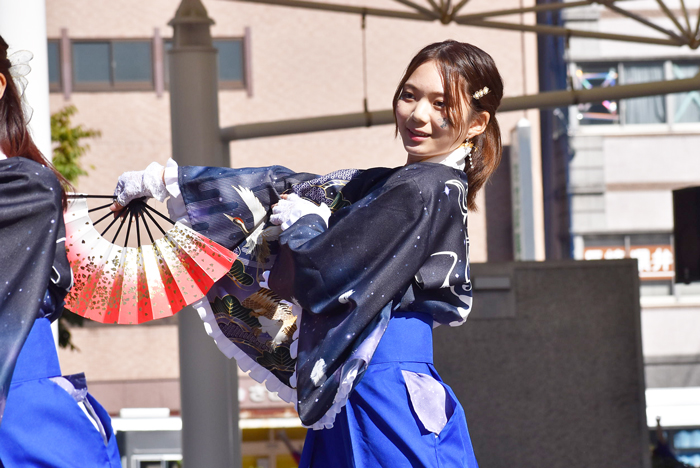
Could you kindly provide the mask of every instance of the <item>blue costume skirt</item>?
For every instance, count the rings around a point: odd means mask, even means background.
[[[451,389],[442,382],[432,363],[432,316],[420,313],[401,313],[393,316],[361,381],[351,393],[347,404],[337,416],[332,429],[308,430],[299,467],[325,468],[376,467],[396,468],[439,467],[478,467],[473,451],[463,410]],[[422,409],[432,394],[409,391],[410,383],[406,379],[406,375],[423,378],[436,385],[442,385],[445,390],[439,389],[445,400],[443,407],[446,414],[441,415],[444,426],[436,433],[425,428],[433,426]]]
[[[49,319],[37,319],[20,353],[13,375],[2,423],[0,427],[0,467],[100,467],[121,468],[121,463],[115,437],[112,430],[110,417],[98,402],[86,392],[83,375],[71,376],[62,379]],[[104,434],[99,431],[87,415],[86,410],[100,421]],[[82,410],[75,398],[66,388],[74,393],[84,395],[82,405],[88,409]]]

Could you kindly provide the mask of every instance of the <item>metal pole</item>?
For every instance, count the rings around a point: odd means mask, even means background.
[[[440,11],[433,11],[415,3],[409,0],[394,0],[413,9],[429,18],[433,17],[432,18],[436,20],[440,19],[442,15]]]
[[[533,108],[545,109],[562,107],[590,102],[599,102],[605,100],[614,100],[638,97],[661,95],[692,91],[700,89],[700,74],[694,78],[656,82],[652,82],[586,90],[572,90],[548,92],[535,95],[514,97],[503,99],[499,112],[503,112]]]
[[[533,190],[533,174],[531,144],[531,126],[527,118],[521,118],[511,132],[511,149],[510,153],[513,229],[514,257],[515,261],[536,261],[535,218],[534,220],[535,202]]]
[[[672,46],[679,46],[686,45],[687,41],[685,38],[681,43],[675,39],[668,39],[624,34],[608,33],[596,31],[590,31],[538,24],[534,25],[515,23],[476,20],[470,21],[466,21],[455,19],[455,23],[469,26],[508,30],[535,32],[539,34],[548,34],[569,37],[577,37],[597,39],[603,39],[619,41]]]
[[[656,0],[681,31],[681,36],[658,26],[636,14],[614,6],[614,0],[585,0],[559,3],[559,5],[542,5],[504,10],[495,10],[466,15],[455,15],[469,0],[464,0],[450,12],[448,3],[441,2],[440,11],[432,11],[409,0],[396,0],[397,2],[412,8],[417,12],[410,12],[325,3],[303,0],[228,0],[233,1],[311,9],[325,11],[428,21],[440,20],[444,24],[454,23],[468,26],[520,31],[540,34],[634,42],[662,45],[677,46],[687,45],[694,50],[700,45],[700,40],[696,39],[697,33],[691,35],[692,31],[685,31],[661,0]],[[573,29],[538,24],[534,25],[509,22],[484,21],[483,18],[506,15],[547,11],[582,6],[591,3],[600,3],[617,12],[669,36],[669,39]],[[434,0],[428,0],[433,6]],[[700,17],[697,28],[700,29]]]
[[[191,306],[179,313],[179,341],[183,463],[186,468],[228,468],[241,466],[240,439],[238,425],[238,384],[236,364],[224,356],[205,332],[203,323]],[[219,138],[217,54],[212,44],[210,28],[213,23],[200,0],[183,0],[170,24],[174,29],[174,41],[170,56],[170,90],[173,158],[181,165],[229,166],[227,147]]]
[[[551,109],[584,103],[686,92],[700,89],[700,75],[693,78],[678,80],[645,83],[584,90],[570,90],[549,92],[503,99],[498,112],[518,111],[528,109]],[[220,138],[224,141],[229,141],[331,130],[394,124],[393,110],[383,110],[366,113],[362,112],[357,113],[289,120],[238,125],[221,129]]]
[[[386,111],[364,112],[349,114],[279,121],[237,125],[221,129],[220,138],[224,141],[230,141],[272,136],[306,133],[320,131],[333,130],[394,123],[393,110],[384,110]]]
[[[531,7],[518,8],[488,11],[464,15],[454,16],[453,21],[462,21],[467,22],[471,20],[488,18],[493,17],[529,13],[533,12],[535,13],[565,9],[582,6],[587,6],[592,4],[595,0],[581,0],[581,1],[541,4]]]
[[[325,11],[342,13],[363,14],[375,16],[426,21],[434,21],[437,19],[432,16],[426,16],[420,13],[373,8],[325,3],[302,0],[229,0],[252,3],[311,9]]]

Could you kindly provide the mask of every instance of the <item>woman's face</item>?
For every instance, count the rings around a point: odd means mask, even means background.
[[[7,84],[5,76],[1,73],[0,74],[0,100],[3,96],[6,88],[6,84]]]
[[[399,133],[409,157],[409,162],[415,162],[434,157],[449,154],[462,144],[468,135],[469,129],[465,129],[462,136],[448,122],[444,97],[444,86],[435,61],[429,61],[419,66],[405,83],[396,106],[396,117]],[[466,103],[462,103],[464,107],[462,115],[469,115]]]

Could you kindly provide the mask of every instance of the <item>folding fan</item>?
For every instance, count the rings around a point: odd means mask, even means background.
[[[94,226],[113,215],[111,211],[93,224],[89,212],[107,209],[112,203],[88,210],[87,198],[113,198],[109,196],[93,196],[73,193],[64,217],[66,229],[66,250],[74,275],[74,285],[66,299],[66,308],[82,316],[103,323],[135,324],[170,316],[203,297],[215,282],[227,274],[236,257],[234,253],[180,223],[173,222],[148,205],[144,199],[134,200],[122,210],[100,234]],[[136,225],[137,247],[126,247],[132,226]],[[128,218],[125,246],[114,244]],[[166,233],[151,212],[174,225]],[[102,236],[121,219],[111,243]],[[154,241],[147,219],[160,230],[162,237]],[[141,245],[141,223],[146,229],[151,244]]]

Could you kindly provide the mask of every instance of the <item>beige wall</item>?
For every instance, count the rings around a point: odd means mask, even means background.
[[[210,0],[204,2],[216,24],[213,28],[214,36],[242,36],[246,26],[251,28],[253,97],[241,90],[219,92],[221,126],[362,111],[363,98],[361,18],[354,15]],[[425,44],[450,38],[473,43],[492,54],[504,78],[506,97],[534,93],[537,88],[535,36],[530,34],[403,20],[369,17],[366,28],[368,100],[370,110],[389,109],[394,88],[410,58]],[[90,174],[79,182],[80,190],[92,193],[110,193],[120,172],[144,168],[152,160],[163,162],[170,156],[169,95],[158,98],[152,91],[125,93],[73,93],[70,101],[80,109],[76,121],[102,131],[102,137],[92,142],[85,162]],[[346,167],[396,166],[405,163],[405,154],[390,125],[234,142],[230,145],[232,166],[285,165],[297,170],[324,173]],[[179,3],[175,0],[123,1],[117,5],[79,0],[54,0],[47,5],[49,38],[58,38],[62,28],[67,28],[72,38],[149,38],[157,27],[163,36],[171,36],[171,28],[166,25]],[[483,209],[470,217],[473,261],[486,261],[485,213]],[[503,114],[500,118],[505,143],[509,138],[509,131],[524,112]],[[469,12],[495,7],[494,2],[476,0],[469,4]],[[61,94],[51,94],[51,106],[54,111],[68,103]],[[398,3],[387,0],[374,0],[371,6],[402,9]],[[498,8],[519,7],[520,1],[498,0]],[[530,118],[538,134],[537,112],[531,113]],[[539,156],[538,143],[534,153]]]
[[[71,328],[72,341],[79,350],[59,349],[59,359],[62,373],[66,375],[84,372],[88,381],[90,391],[106,409],[112,415],[118,414],[120,409],[126,407],[170,407],[171,412],[178,413],[180,408],[179,375],[179,352],[177,327],[170,318],[170,324],[139,326],[125,326],[113,325],[97,326],[89,323],[85,328]]]
[[[72,341],[78,350],[58,349],[62,373],[66,375],[84,372],[89,383],[90,391],[111,414],[118,414],[120,409],[126,407],[168,407],[173,415],[180,413],[179,354],[177,320],[172,318],[141,326],[88,324],[85,328],[72,328]],[[294,415],[294,405],[285,402],[239,370],[239,400],[242,418],[255,418],[262,413],[269,417],[288,417]],[[212,340],[211,346],[216,346]]]
[[[179,354],[177,325],[165,325],[135,326],[93,326],[71,329],[72,339],[79,351],[59,350],[59,356],[63,374],[84,372],[89,381],[104,381],[162,379],[179,379]]]

